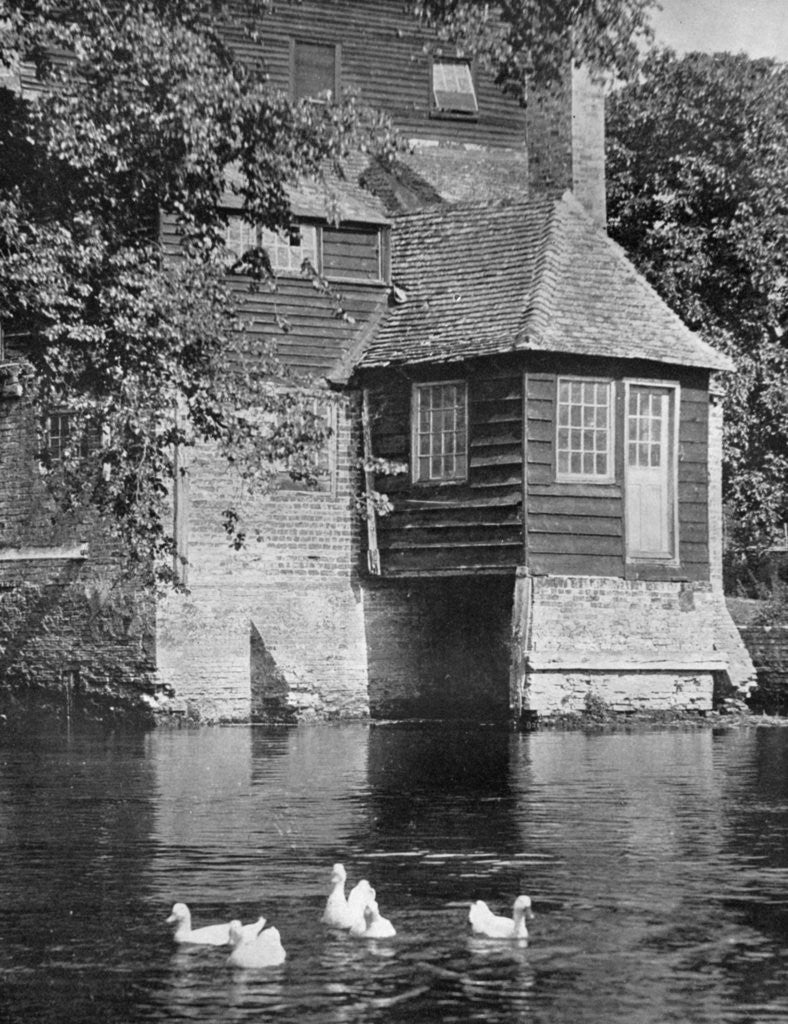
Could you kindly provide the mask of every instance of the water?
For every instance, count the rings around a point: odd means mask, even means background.
[[[0,1018],[5,1022],[308,1022],[517,1021],[649,1024],[788,1021],[788,728],[597,734],[350,726],[275,729],[220,728],[107,738],[53,737],[0,748]],[[164,920],[176,899],[189,903],[196,924],[264,914],[279,927],[289,957],[284,967],[249,973],[228,969],[222,949],[174,950]],[[331,864],[344,861],[351,884],[364,875],[377,887],[381,910],[399,929],[396,940],[368,944],[326,931],[320,924]],[[500,913],[522,892],[531,894],[536,914],[528,947],[470,938],[466,921],[469,900],[482,897]]]

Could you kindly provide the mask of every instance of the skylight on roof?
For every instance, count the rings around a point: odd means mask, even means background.
[[[477,114],[478,106],[470,64],[467,60],[438,58],[432,63],[432,92],[434,109],[440,112],[460,114]]]

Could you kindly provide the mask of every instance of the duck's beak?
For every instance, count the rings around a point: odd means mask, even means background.
[[[536,917],[533,911],[530,907],[525,910],[524,916],[526,920],[532,920]]]
[[[170,924],[175,923],[179,920],[178,919],[174,914],[172,914],[166,919],[166,923]]]

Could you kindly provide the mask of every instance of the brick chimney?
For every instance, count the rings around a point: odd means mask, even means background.
[[[556,196],[570,189],[595,222],[604,229],[606,223],[604,109],[603,85],[593,82],[587,70],[570,65],[564,73],[560,82],[549,87],[530,87],[527,95],[526,118],[529,194],[544,193]]]

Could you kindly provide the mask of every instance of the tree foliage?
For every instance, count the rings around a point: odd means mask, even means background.
[[[734,519],[733,541],[740,553],[768,544],[788,519],[788,348],[788,67],[767,59],[752,60],[745,55],[692,53],[680,59],[668,50],[649,54],[638,79],[613,94],[608,104],[608,184],[610,231],[669,304],[703,337],[733,357],[738,371],[724,379],[726,423],[724,446],[725,497]]]
[[[569,57],[598,71],[627,77],[637,67],[641,43],[652,38],[649,15],[657,0],[502,0],[494,4],[479,0],[417,0],[415,7],[419,16],[436,25],[444,37],[458,41],[480,57],[499,83],[510,93],[524,100],[529,79],[549,81]]]
[[[222,28],[243,15],[250,40],[259,39],[272,0],[249,0],[240,6],[213,0],[0,0],[0,71],[8,84],[24,62],[32,62],[40,88],[32,96],[0,87],[0,311],[8,335],[22,336],[30,368],[25,391],[45,425],[48,412],[66,405],[75,412],[64,457],[50,467],[49,482],[63,507],[97,509],[121,533],[131,553],[147,564],[173,551],[166,506],[176,468],[175,447],[212,441],[249,485],[265,485],[286,457],[322,440],[319,428],[304,431],[304,391],[270,351],[251,350],[245,337],[242,297],[229,286],[220,198],[228,187],[228,167],[247,221],[286,230],[290,219],[287,187],[303,176],[318,177],[357,148],[388,156],[397,145],[388,122],[349,94],[327,104],[295,103],[269,85],[263,64],[235,55]],[[578,55],[619,67],[633,56],[631,36],[642,30],[649,0],[578,0],[564,5],[545,0],[501,4],[499,21],[490,20],[488,4],[414,0],[403,8],[478,46],[503,85],[521,94],[524,73],[554,69],[568,43]],[[176,217],[183,241],[183,259],[169,260],[156,230],[160,213]],[[276,288],[267,254],[260,248],[244,257],[255,288]]]
[[[320,178],[325,168],[361,146],[385,152],[393,137],[386,123],[349,97],[333,105],[295,104],[269,87],[263,67],[240,62],[223,41],[223,5],[191,0],[110,4],[100,0],[0,2],[0,61],[12,72],[32,60],[41,88],[34,97],[0,89],[0,307],[9,334],[23,335],[31,373],[25,389],[44,420],[49,411],[65,405],[75,412],[65,458],[51,467],[50,482],[63,506],[96,508],[122,532],[131,552],[144,561],[172,551],[165,504],[175,469],[174,448],[204,440],[215,442],[247,483],[266,484],[288,457],[321,440],[321,430],[305,428],[304,381],[289,380],[273,349],[249,351],[238,293],[228,286],[221,201],[231,167],[246,219],[278,230],[289,227],[288,187],[304,175]],[[177,218],[185,258],[168,261],[157,232],[159,212]],[[276,288],[267,255],[261,248],[245,255],[246,269],[258,288]],[[259,19],[268,7],[263,1],[246,7]]]

